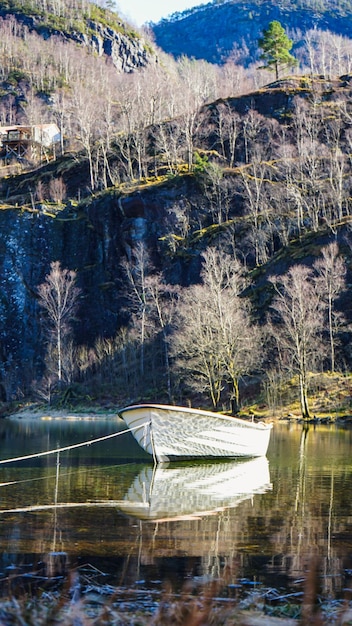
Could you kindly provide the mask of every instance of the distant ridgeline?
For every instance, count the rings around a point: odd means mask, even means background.
[[[202,4],[192,9],[172,14],[169,19],[164,19],[158,23],[151,23],[150,26],[154,34],[157,45],[166,52],[178,57],[184,55],[214,63],[223,63],[233,52],[235,61],[247,66],[258,58],[258,39],[271,20],[279,20],[296,43],[300,43],[306,32],[312,29],[327,31],[346,37],[351,37],[352,17],[352,2],[348,0],[282,0],[257,0],[246,2],[239,0],[213,0],[213,2]]]

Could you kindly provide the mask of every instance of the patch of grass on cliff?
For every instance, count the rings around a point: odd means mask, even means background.
[[[10,13],[17,13],[29,15],[41,15],[41,12],[35,4],[35,3],[30,0],[2,0],[1,3],[2,7]]]
[[[160,241],[166,244],[166,253],[172,256],[181,256],[185,258],[193,256],[196,249],[198,249],[210,244],[215,239],[219,236],[220,233],[225,231],[233,221],[231,221],[220,224],[215,223],[201,229],[193,231],[189,236],[185,237],[179,235],[175,233],[170,233],[160,238]]]
[[[80,7],[62,3],[60,16],[53,10],[50,1],[46,10],[42,9],[35,0],[1,0],[1,6],[9,13],[15,13],[36,17],[40,23],[36,27],[37,31],[41,33],[44,29],[69,33],[75,31],[83,33],[90,32],[92,35],[95,31],[88,26],[89,22],[97,22],[103,26],[124,34],[132,39],[140,39],[141,35],[131,27],[127,27],[124,21],[114,12],[99,6],[93,3],[89,3],[86,11],[82,14]]]
[[[118,14],[114,12],[104,8],[96,4],[89,4],[89,10],[84,14],[84,18],[88,21],[92,22],[96,22],[108,28],[112,29],[116,32],[126,35],[133,39],[140,39],[140,34],[136,31],[126,25],[124,21],[120,18]]]
[[[12,69],[8,74],[7,81],[10,85],[15,86],[19,84],[21,82],[28,82],[29,80],[29,74],[24,71],[20,69]]]

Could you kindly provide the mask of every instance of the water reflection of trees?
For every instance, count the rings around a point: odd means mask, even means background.
[[[3,566],[6,553],[18,554],[18,563],[24,554],[36,554],[39,558],[53,551],[66,551],[72,563],[82,556],[116,572],[125,584],[134,584],[137,578],[162,580],[163,576],[206,575],[218,577],[227,566],[231,572],[229,581],[234,583],[241,576],[278,586],[293,585],[304,577],[312,557],[319,557],[322,576],[322,592],[333,596],[341,592],[344,584],[343,568],[350,568],[352,527],[352,504],[348,495],[351,491],[351,465],[350,454],[352,433],[347,431],[331,433],[327,430],[303,432],[299,427],[289,433],[284,431],[274,434],[274,451],[270,459],[270,477],[273,484],[273,491],[257,494],[231,509],[208,511],[187,519],[158,521],[138,520],[110,506],[50,510],[8,515],[1,518],[0,543]],[[60,479],[56,495],[57,502],[108,502],[120,499],[141,468],[130,464],[107,468],[73,468],[65,460],[60,467]],[[29,489],[24,483],[3,489],[2,497],[12,504],[34,502],[55,503],[56,466],[21,470],[22,475],[40,477],[39,487]]]
[[[333,437],[329,437],[329,431],[316,433],[314,429],[307,430],[297,431],[300,436],[297,467],[292,474],[292,490],[291,499],[287,488],[282,490],[286,493],[286,510],[284,515],[280,515],[280,494],[272,510],[272,521],[277,515],[276,522],[273,526],[272,542],[274,557],[269,569],[286,574],[291,581],[299,580],[306,572],[313,557],[318,557],[320,562],[322,590],[324,594],[335,594],[342,591],[344,583],[344,567],[347,568],[346,558],[348,554],[345,541],[338,541],[338,535],[347,531],[352,524],[347,520],[352,511],[350,505],[346,503],[346,494],[351,490],[351,474],[341,453],[346,451],[346,439],[351,440],[351,433],[344,431]]]

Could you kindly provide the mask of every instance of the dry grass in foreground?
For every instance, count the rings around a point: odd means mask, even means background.
[[[319,578],[318,563],[313,561],[307,575],[302,601],[300,605],[291,603],[291,594],[280,597],[276,596],[276,600],[287,600],[283,603],[272,602],[274,590],[252,592],[244,601],[220,597],[221,592],[226,586],[226,570],[223,578],[198,587],[191,583],[185,585],[181,594],[176,595],[171,589],[165,589],[163,595],[155,605],[155,611],[150,608],[138,608],[121,596],[118,590],[110,592],[109,600],[105,600],[103,588],[101,594],[81,591],[78,573],[71,571],[65,587],[60,591],[42,592],[39,596],[23,593],[20,597],[10,596],[0,602],[0,626],[251,626],[352,626],[352,604],[349,598],[341,601],[322,601],[318,594]]]

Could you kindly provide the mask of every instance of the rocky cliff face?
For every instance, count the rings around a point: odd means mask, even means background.
[[[168,281],[187,282],[199,271],[198,259],[191,260],[185,264],[178,260],[171,262],[165,253],[161,239],[165,233],[167,209],[175,200],[175,195],[188,193],[186,181],[177,191],[170,186],[160,190],[121,196],[118,192],[112,191],[96,199],[89,200],[84,208],[78,211],[68,207],[55,216],[43,206],[41,210],[25,211],[18,208],[8,208],[0,211],[0,319],[1,337],[0,380],[4,381],[0,387],[0,399],[10,399],[18,390],[18,384],[28,388],[35,375],[40,375],[44,345],[41,321],[41,310],[38,304],[37,288],[49,272],[51,261],[61,261],[61,267],[77,271],[77,283],[81,290],[81,294],[74,339],[78,345],[91,345],[100,337],[113,337],[128,313],[123,312],[124,275],[121,266],[122,259],[128,258],[132,247],[142,240],[148,247],[153,262],[158,268],[162,268]]]
[[[106,55],[111,58],[113,64],[117,70],[129,73],[147,66],[150,61],[155,57],[151,52],[151,48],[147,46],[146,41],[142,38],[132,38],[126,34],[120,33],[111,28],[90,20],[88,23],[90,34],[86,34],[75,32],[65,35],[65,37],[84,45],[91,49],[100,56]]]
[[[74,269],[77,273],[77,282],[82,291],[75,332],[75,340],[80,344],[90,345],[99,336],[114,336],[119,325],[119,297],[117,285],[119,281],[119,265],[122,247],[120,239],[122,218],[116,202],[111,201],[104,206],[90,207],[86,214],[73,214],[66,210],[57,218],[43,212],[23,212],[17,209],[4,210],[0,212],[1,249],[0,262],[0,324],[2,337],[1,346],[3,364],[2,380],[6,381],[7,389],[1,392],[8,400],[16,391],[14,385],[22,385],[27,389],[34,377],[40,375],[44,344],[37,295],[37,286],[43,281],[52,261],[59,260],[62,268]]]
[[[111,58],[113,64],[118,71],[129,73],[145,67],[150,62],[155,60],[155,54],[150,43],[144,38],[134,33],[128,32],[124,23],[120,21],[119,25],[121,30],[119,31],[110,26],[105,25],[94,20],[87,20],[85,32],[69,29],[58,30],[43,23],[41,18],[17,12],[8,12],[6,8],[2,7],[0,1],[0,18],[7,18],[11,15],[16,21],[25,26],[31,31],[36,31],[45,39],[54,36],[67,40],[75,42],[88,48],[100,56],[106,55]]]
[[[49,270],[51,261],[59,260],[63,266],[77,271],[79,285],[82,289],[82,301],[79,313],[81,323],[77,333],[80,341],[89,341],[100,334],[111,335],[116,331],[118,311],[117,305],[116,282],[118,278],[118,268],[122,246],[120,240],[122,219],[117,203],[111,201],[100,207],[91,206],[86,214],[73,214],[66,210],[57,217],[41,212],[22,212],[16,208],[0,211],[1,248],[0,271],[1,277],[0,322],[3,333],[2,349],[16,360],[20,358],[30,361],[35,357],[35,346],[40,334],[36,289]]]

